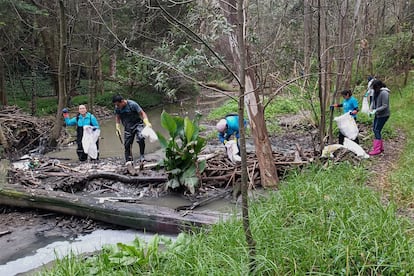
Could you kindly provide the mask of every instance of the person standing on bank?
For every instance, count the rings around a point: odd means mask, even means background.
[[[131,100],[124,99],[121,95],[115,95],[112,100],[115,105],[116,125],[116,132],[119,137],[121,133],[120,123],[122,122],[124,129],[124,142],[125,158],[126,162],[133,161],[132,150],[133,141],[135,136],[140,150],[140,160],[142,163],[145,159],[145,139],[141,133],[144,128],[144,124],[146,126],[152,127],[152,126],[148,119],[147,115],[144,111],[135,101]]]
[[[69,112],[67,108],[64,108],[62,111],[66,126],[77,126],[77,154],[80,161],[86,161],[88,157],[88,154],[84,152],[82,143],[82,139],[84,135],[84,126],[92,126],[93,130],[100,129],[99,124],[95,116],[89,112],[88,113],[85,105],[79,105],[78,110],[79,113],[75,117],[71,118],[69,116]],[[98,160],[99,158],[99,138],[96,143],[98,151],[98,157],[95,159]]]
[[[354,97],[352,95],[352,91],[350,90],[345,90],[341,92],[341,96],[342,94],[344,101],[340,104],[334,104],[329,107],[332,109],[335,107],[343,107],[343,112],[344,114],[349,113],[354,118],[355,122],[357,118],[357,114],[359,110],[358,105],[358,100]],[[339,131],[339,144],[343,145],[345,136]],[[359,140],[357,136],[353,141],[358,144],[359,144]]]
[[[377,155],[383,152],[384,150],[383,142],[381,132],[385,124],[390,117],[389,96],[390,91],[382,81],[378,80],[374,80],[371,86],[374,91],[372,101],[370,107],[370,115],[374,117],[373,126],[373,130],[375,138],[373,141],[373,149],[369,153],[369,155]]]

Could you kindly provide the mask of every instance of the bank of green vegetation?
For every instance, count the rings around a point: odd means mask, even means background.
[[[412,83],[399,93],[393,92],[391,96],[392,116],[388,123],[388,127],[405,133],[406,139],[400,158],[395,164],[384,192],[388,194],[390,199],[386,204],[381,200],[382,194],[366,185],[366,181],[376,176],[371,173],[370,167],[376,165],[377,160],[367,160],[358,166],[354,166],[346,162],[324,166],[316,163],[291,173],[287,178],[282,180],[278,191],[269,192],[268,196],[250,201],[250,215],[252,231],[257,244],[256,251],[255,268],[251,275],[303,275],[307,274],[330,275],[414,275],[414,251],[413,222],[401,215],[400,210],[408,210],[414,201],[414,181],[411,169],[414,165],[414,111],[411,107],[414,97]],[[42,271],[39,275],[249,275],[249,258],[241,221],[235,217],[205,230],[196,230],[192,233],[180,234],[175,242],[156,236],[152,242],[145,244],[138,240],[132,245],[119,244],[105,249],[95,256],[87,258],[72,255],[58,260],[55,267]]]

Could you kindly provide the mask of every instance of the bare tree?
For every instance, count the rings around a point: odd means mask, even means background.
[[[66,104],[67,100],[66,81],[66,72],[67,62],[66,64],[67,51],[66,34],[67,36],[66,27],[66,19],[64,2],[63,0],[59,0],[59,37],[59,56],[58,79],[59,88],[58,93],[58,105],[55,124],[52,131],[49,143],[51,147],[57,147],[57,141],[60,136],[60,132],[62,127],[62,118],[61,111]]]

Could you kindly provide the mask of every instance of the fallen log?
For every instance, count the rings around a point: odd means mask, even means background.
[[[170,208],[150,205],[119,202],[105,201],[99,204],[99,197],[81,196],[63,192],[50,191],[31,189],[22,186],[12,185],[4,185],[0,190],[0,205],[4,205],[27,208],[36,208],[74,216],[84,217],[122,226],[150,232],[175,234],[185,231],[193,230],[195,228],[212,225],[222,220],[226,219],[227,215],[222,213],[212,212],[202,212],[188,211],[184,212],[176,211]]]

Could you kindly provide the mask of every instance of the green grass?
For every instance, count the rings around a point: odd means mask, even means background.
[[[385,187],[387,192],[391,194],[395,201],[398,202],[399,206],[405,208],[412,208],[414,200],[414,176],[412,172],[414,165],[414,111],[411,104],[414,102],[414,85],[411,83],[410,85],[403,89],[402,94],[393,93],[391,96],[391,116],[387,124],[393,125],[396,132],[402,130],[406,137],[406,143],[401,152],[402,156],[395,168],[393,169],[389,179],[389,185]],[[387,143],[386,139],[384,139],[384,143]]]
[[[266,107],[264,117],[265,115],[266,124],[269,135],[274,135],[280,132],[280,127],[277,120],[274,119],[278,115],[292,114],[296,114],[300,110],[302,105],[301,101],[296,100],[286,98],[288,99],[275,99]],[[223,118],[228,114],[233,113],[237,114],[238,110],[238,105],[237,101],[229,100],[219,107],[214,109],[207,115],[206,119],[209,120],[218,121],[219,119]],[[245,112],[245,118],[247,118],[247,112]]]
[[[253,275],[304,275],[308,274],[339,275],[401,275],[414,273],[414,247],[413,238],[406,233],[412,226],[409,222],[396,216],[396,208],[394,204],[382,205],[379,195],[366,187],[364,183],[369,175],[366,169],[344,163],[323,168],[315,165],[291,175],[282,183],[279,192],[272,192],[268,198],[263,198],[251,203],[251,224],[254,237],[257,242],[256,266]],[[126,255],[118,250],[109,251],[105,250],[95,258],[84,261],[77,257],[63,258],[77,271],[83,271],[84,266],[100,271],[99,275],[125,275],[133,272],[146,275],[248,275],[248,256],[241,222],[237,219],[233,219],[228,222],[215,225],[210,230],[192,234],[182,234],[175,243],[166,243],[164,249],[149,258],[137,267],[138,261],[121,266],[119,262],[109,262],[114,254]],[[44,275],[74,275],[61,272],[67,269],[67,265],[59,265]],[[144,245],[140,245],[141,251],[147,251]],[[150,243],[148,248],[155,248],[154,244]],[[76,275],[92,275],[88,273]]]
[[[346,162],[324,166],[315,164],[292,173],[280,183],[280,190],[273,192],[269,192],[269,196],[252,201],[250,207],[252,233],[257,243],[256,265],[252,275],[414,275],[414,254],[413,221],[398,215],[399,208],[411,208],[414,201],[414,177],[411,172],[414,165],[414,112],[410,104],[414,101],[413,85],[404,89],[402,96],[391,94],[391,105],[392,115],[387,125],[393,133],[404,132],[407,139],[401,158],[393,169],[389,179],[389,185],[383,192],[391,194],[391,199],[385,206],[381,199],[382,195],[366,186],[366,179],[376,177],[370,174],[369,166],[375,166],[375,162],[366,161],[357,167]],[[196,232],[192,234],[180,234],[176,242],[156,240],[148,244],[136,244],[138,252],[151,252],[143,257],[144,261],[125,262],[113,261],[114,253],[123,256],[133,249],[124,248],[108,249],[91,259],[72,256],[65,258],[55,267],[41,275],[128,275],[132,274],[147,275],[249,275],[249,259],[241,221],[235,217],[229,221],[216,225],[207,231]],[[163,249],[158,249],[162,243]]]

